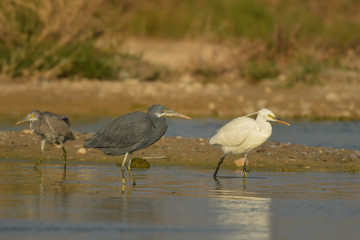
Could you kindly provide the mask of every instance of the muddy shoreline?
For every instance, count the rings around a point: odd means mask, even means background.
[[[70,121],[85,120],[102,116],[116,117],[132,111],[142,109],[157,103],[163,104],[175,111],[194,117],[232,118],[253,112],[265,107],[269,108],[278,116],[285,119],[360,119],[360,85],[353,81],[346,82],[338,81],[323,85],[298,85],[294,87],[284,87],[278,82],[262,82],[258,84],[251,84],[243,81],[219,84],[204,84],[182,80],[178,82],[142,82],[134,79],[123,81],[94,81],[86,80],[72,81],[68,80],[12,82],[0,82],[0,101],[7,104],[0,104],[0,120],[15,122],[23,118],[31,109],[38,109],[42,111],[49,111],[69,116]],[[340,149],[312,147],[290,144],[268,142],[249,154],[249,171],[329,171],[356,172],[360,171],[360,152]],[[150,165],[173,165],[196,166],[213,169],[222,155],[221,149],[208,145],[208,139],[163,137],[159,142],[148,148],[135,153],[133,157],[147,157]],[[0,158],[11,159],[38,159],[40,150],[40,138],[26,132],[0,131]],[[67,142],[69,165],[73,162],[93,161],[120,162],[123,157],[107,157],[101,151],[91,150],[86,153],[81,153],[81,147],[86,134],[77,132],[75,141]],[[231,156],[224,161],[223,168],[240,170],[243,163],[242,156]],[[62,155],[61,150],[47,145],[44,155],[45,160],[61,160]]]
[[[318,147],[310,147],[301,145],[270,142],[264,144],[250,153],[248,159],[249,163],[248,167],[250,171],[282,171],[286,172],[301,171],[329,171],[356,173],[360,171],[360,152],[342,149],[338,149]],[[221,149],[208,145],[208,139],[196,138],[164,137],[161,140],[148,148],[134,153],[132,157],[139,157],[147,159],[151,166],[156,165],[174,165],[215,169],[217,162],[222,155]],[[34,164],[38,160],[40,149],[40,137],[33,134],[29,131],[16,132],[14,131],[8,131],[4,132],[0,132],[0,159],[29,159],[34,160]],[[113,157],[104,155],[101,151],[91,149],[84,152],[82,146],[83,140],[91,135],[77,132],[75,141],[66,142],[65,146],[68,152],[68,165],[89,162],[100,162],[117,163],[122,161],[123,156]],[[45,146],[43,166],[54,164],[61,164],[62,158],[62,152],[60,148],[49,146]],[[243,163],[243,156],[230,156],[223,163],[222,169],[241,170]]]

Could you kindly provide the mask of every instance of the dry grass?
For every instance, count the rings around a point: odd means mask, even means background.
[[[1,72],[6,75],[17,76],[37,75],[46,78],[56,77],[72,71],[75,65],[80,62],[87,55],[93,55],[92,58],[102,54],[95,48],[95,43],[96,37],[104,31],[100,17],[95,17],[103,0],[94,0],[90,1],[82,0],[71,1],[65,0],[3,0],[0,4],[0,48],[5,53],[1,57]],[[92,61],[84,59],[84,64]]]
[[[191,38],[225,46],[228,58],[219,60],[217,51],[213,51],[215,61],[208,59],[197,59],[189,71],[204,82],[208,82],[231,75],[233,79],[245,78],[255,82],[265,79],[286,76],[290,83],[301,81],[313,83],[324,70],[333,69],[360,72],[360,2],[351,0],[318,1],[306,0],[295,0],[290,3],[286,0],[173,0],[122,1],[110,0],[1,0],[0,7],[0,72],[3,76],[45,78],[80,77],[102,79],[120,79],[132,77],[141,78],[144,63],[140,57],[121,53],[119,49],[123,40],[127,36],[179,39]],[[165,72],[145,64],[148,73],[143,79],[158,80]]]

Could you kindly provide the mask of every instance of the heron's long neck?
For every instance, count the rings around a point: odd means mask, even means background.
[[[167,123],[166,119],[157,117],[151,117],[151,119],[153,122],[155,128],[159,127],[157,126],[161,126],[165,125],[167,130]]]
[[[40,121],[38,120],[34,120],[36,121],[31,121],[30,124],[30,129],[34,130],[33,131],[37,129],[39,127],[40,123]]]
[[[152,118],[153,124],[153,134],[155,135],[151,136],[155,139],[158,139],[162,137],[165,133],[168,127],[167,122],[164,118],[154,118],[153,120]]]

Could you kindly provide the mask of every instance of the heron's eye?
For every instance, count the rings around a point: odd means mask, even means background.
[[[167,113],[167,110],[165,109],[162,110],[164,111],[162,112]]]
[[[274,116],[269,114],[268,117],[272,119],[274,118]]]

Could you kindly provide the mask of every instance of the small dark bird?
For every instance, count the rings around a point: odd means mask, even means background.
[[[132,153],[145,148],[157,142],[165,133],[168,127],[167,123],[164,117],[169,117],[173,116],[188,119],[192,119],[189,117],[184,115],[170,110],[166,107],[161,105],[154,105],[149,107],[147,113],[137,111],[122,116],[114,120],[109,124],[95,133],[91,138],[85,140],[84,147],[89,148],[101,149],[105,155],[116,156],[126,154],[121,166],[122,180],[125,185],[125,166],[128,156],[129,160],[127,165],[127,169],[133,185],[136,185],[131,173],[131,167]]]
[[[41,136],[41,147],[40,158],[34,167],[35,170],[42,161],[42,157],[44,149],[46,143],[53,145],[61,145],[63,151],[64,163],[64,167],[66,170],[67,158],[67,152],[63,144],[68,140],[74,140],[75,138],[73,132],[70,127],[70,122],[68,117],[56,114],[49,112],[41,112],[37,110],[33,110],[23,119],[14,124],[18,125],[24,122],[30,122],[30,127],[33,132],[34,133]]]

